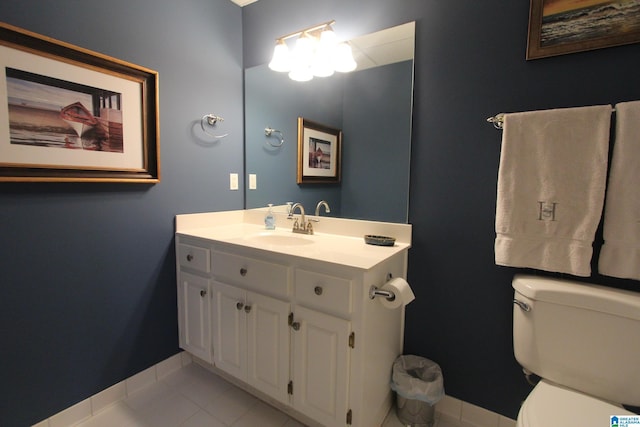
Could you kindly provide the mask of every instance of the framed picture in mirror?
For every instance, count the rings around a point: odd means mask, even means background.
[[[298,116],[298,145],[297,168],[297,184],[321,183],[339,183],[341,179],[341,157],[342,131]]]
[[[531,0],[530,5],[529,30],[527,52],[526,56],[527,60],[640,42],[640,0]]]

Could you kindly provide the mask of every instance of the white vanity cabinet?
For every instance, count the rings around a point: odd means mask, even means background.
[[[295,409],[326,426],[334,426],[350,424],[349,420],[352,416],[349,407],[349,378],[351,354],[348,343],[351,326],[350,322],[309,309],[298,305],[295,309],[294,331],[292,335],[293,349],[292,372],[292,391],[293,405]]]
[[[249,211],[178,216],[176,237],[180,346],[211,366],[213,370],[309,426],[343,427],[347,426],[366,427],[381,425],[392,404],[392,394],[389,384],[393,360],[403,352],[404,307],[388,308],[369,295],[371,286],[381,287],[392,277],[406,277],[407,250],[410,245],[410,225],[398,225],[391,229],[380,229],[402,236],[403,240],[391,248],[372,247],[364,244],[361,238],[318,235],[296,239],[283,231],[264,234],[261,215],[254,224],[232,222]],[[360,235],[364,229],[378,231],[376,223],[347,222],[344,227]],[[332,221],[340,226],[342,222],[323,218],[318,227],[333,225]],[[230,221],[228,226],[206,227],[212,221]]]
[[[177,244],[178,287],[177,291],[179,324],[179,343],[181,348],[210,363],[212,359],[210,310],[211,298],[210,261],[210,250],[197,241],[186,239]]]
[[[288,298],[289,268],[280,264],[262,261],[225,252],[214,251],[213,260],[214,270],[212,318],[213,322],[212,336],[214,349],[214,363],[216,367],[241,380],[280,402],[287,403],[289,399],[288,391],[290,358],[290,337],[288,321],[290,313],[290,305]],[[262,294],[248,289],[264,289]],[[276,297],[263,294],[270,293]]]
[[[345,425],[349,416],[349,377],[351,356],[352,326],[350,319],[352,303],[352,280],[341,278],[298,268],[295,273],[294,294],[295,304],[293,308],[292,331],[293,355],[292,366],[293,406],[301,412],[324,425]]]

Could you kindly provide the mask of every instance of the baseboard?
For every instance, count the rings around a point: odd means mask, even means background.
[[[139,373],[128,378],[36,424],[32,427],[65,427],[73,425],[86,420],[100,412],[121,401],[130,395],[148,386],[193,362],[190,354],[186,352],[180,352]]]

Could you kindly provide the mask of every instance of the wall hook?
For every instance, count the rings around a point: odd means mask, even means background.
[[[267,140],[267,143],[273,147],[279,147],[283,145],[284,141],[283,135],[281,131],[274,129],[270,127],[266,127],[265,130],[265,134],[268,138],[270,136],[274,133],[278,133],[280,137],[276,136],[279,140],[279,144],[277,143],[273,143],[269,140]]]
[[[205,121],[209,126],[213,127],[219,122],[225,121],[223,118],[214,114],[207,114],[202,117],[201,122],[201,127],[204,133],[217,139],[221,139],[229,135],[228,133],[221,135],[215,135],[208,132],[205,128]]]

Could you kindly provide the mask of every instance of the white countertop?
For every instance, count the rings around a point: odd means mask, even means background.
[[[181,215],[176,216],[176,234],[262,250],[285,255],[305,258],[368,270],[392,256],[409,249],[411,245],[411,225],[370,221],[353,220],[329,217],[319,217],[319,222],[313,222],[314,235],[297,234],[291,231],[293,221],[287,219],[282,207],[277,207],[273,209],[276,217],[276,230],[266,230],[263,221],[267,209],[257,209]],[[363,237],[368,234],[390,236],[396,238],[395,246],[378,246],[366,244]],[[311,215],[306,218],[317,218]]]

